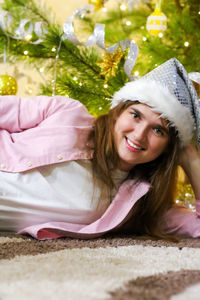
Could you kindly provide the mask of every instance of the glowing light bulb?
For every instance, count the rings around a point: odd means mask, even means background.
[[[125,4],[121,4],[120,7],[121,10],[123,11],[127,10],[127,6]]]
[[[104,84],[104,88],[108,88],[108,85],[106,84]]]
[[[25,38],[27,41],[31,40],[32,36],[33,35],[29,34],[25,36]]]
[[[31,88],[28,88],[27,92],[30,94],[34,93],[33,92]]]
[[[132,24],[131,21],[126,21],[126,25],[129,26]]]
[[[24,52],[24,55],[28,55],[28,51],[26,49]]]
[[[189,45],[189,42],[185,42],[184,45],[186,47],[190,46]]]

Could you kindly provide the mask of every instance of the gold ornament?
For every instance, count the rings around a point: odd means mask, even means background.
[[[106,53],[101,61],[97,62],[97,65],[100,66],[101,70],[100,75],[105,75],[105,80],[104,84],[106,84],[110,76],[115,76],[118,65],[120,61],[124,54],[121,47],[119,47],[111,54],[108,52],[106,52]]]
[[[93,4],[94,5],[96,10],[98,10],[102,8],[103,8],[105,0],[89,0],[89,4]]]
[[[152,14],[147,18],[147,22],[146,27],[149,32],[154,35],[158,36],[158,35],[163,33],[166,29],[167,28],[166,23],[167,25],[167,17],[161,11],[159,8],[156,8]]]
[[[16,95],[17,91],[17,83],[14,77],[13,77],[9,75],[5,74],[6,75],[0,75],[0,95]]]

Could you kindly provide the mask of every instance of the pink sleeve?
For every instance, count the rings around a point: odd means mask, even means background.
[[[169,209],[159,221],[159,225],[166,233],[184,237],[191,237],[196,238],[200,237],[200,200],[196,200],[196,212],[189,209],[183,206],[178,205],[174,205],[171,209]]]
[[[65,126],[66,124],[66,118],[71,126],[76,124],[70,123],[71,119],[76,120],[75,115],[80,116],[76,119],[80,121],[87,122],[89,114],[84,106],[78,101],[68,98],[61,96],[47,97],[49,96],[40,96],[29,98],[20,98],[16,96],[0,96],[0,129],[4,129],[11,133],[21,132],[23,130],[35,127],[42,123],[45,120],[49,119],[50,124],[49,125],[58,123],[62,120],[65,120]]]

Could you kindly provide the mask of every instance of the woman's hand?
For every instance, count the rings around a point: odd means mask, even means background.
[[[198,166],[200,163],[200,154],[194,145],[190,144],[188,144],[181,150],[179,158],[179,163],[182,168],[183,168],[186,173],[192,171],[194,167],[194,169],[198,168]],[[200,169],[199,170],[200,172]]]
[[[182,167],[186,174],[193,188],[195,195],[196,199],[199,199],[200,201],[200,154],[194,145],[190,144],[188,144],[181,150],[179,160],[180,166]]]

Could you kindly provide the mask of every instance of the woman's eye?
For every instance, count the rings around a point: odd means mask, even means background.
[[[139,118],[139,114],[135,112],[130,113],[132,114],[133,118]]]
[[[158,128],[154,128],[154,132],[159,135],[162,136],[163,136],[163,131],[162,130]]]

